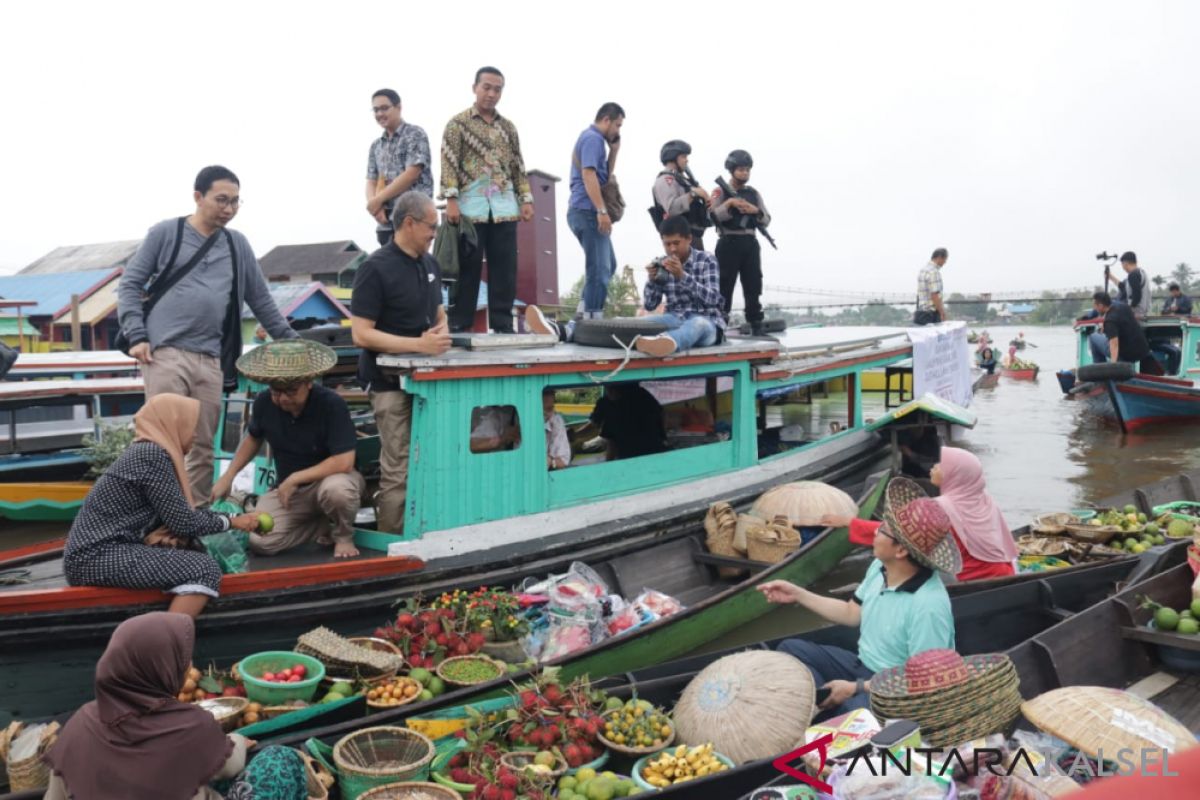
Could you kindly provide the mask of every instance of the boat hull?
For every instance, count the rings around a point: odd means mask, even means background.
[[[1089,411],[1114,420],[1128,432],[1148,426],[1200,417],[1200,391],[1189,382],[1140,375],[1125,381],[1107,381],[1094,384],[1075,395],[1077,399],[1085,403]]]
[[[59,482],[38,482],[0,483],[0,516],[16,521],[44,522],[49,521],[70,521],[74,519],[83,501],[93,484],[88,481],[63,481]]]
[[[1015,370],[1004,368],[1002,371],[1004,376],[1010,379],[1017,380],[1035,380],[1039,372],[1039,368]]]

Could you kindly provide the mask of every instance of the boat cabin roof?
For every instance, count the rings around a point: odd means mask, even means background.
[[[635,351],[556,342],[551,336],[498,334],[473,336],[470,349],[455,348],[440,356],[417,354],[381,354],[376,362],[390,372],[408,373],[416,380],[433,380],[506,374],[511,370],[524,374],[615,369],[624,361],[642,367],[667,363],[680,366],[727,362],[761,362],[759,379],[780,377],[800,371],[821,368],[868,354],[879,357],[881,348],[893,349],[900,355],[907,355],[911,350],[903,328],[870,327],[791,328],[778,339],[739,337],[735,336],[718,346],[698,348],[663,358],[651,356]]]
[[[0,382],[0,410],[28,407],[38,405],[70,405],[79,403],[88,398],[102,395],[141,394],[144,390],[143,378],[126,378]]]
[[[1195,316],[1187,317],[1176,315],[1150,315],[1142,323],[1143,328],[1180,328],[1195,327],[1200,328],[1200,317]],[[1097,327],[1103,318],[1092,318],[1084,320],[1075,320],[1074,327],[1077,331],[1081,331]]]

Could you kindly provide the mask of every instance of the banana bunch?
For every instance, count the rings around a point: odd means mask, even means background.
[[[690,748],[686,745],[678,745],[673,751],[669,750],[662,753],[647,763],[643,769],[641,777],[648,783],[658,788],[662,788],[696,778],[700,778],[718,772],[725,771],[730,768],[714,755],[711,742]]]

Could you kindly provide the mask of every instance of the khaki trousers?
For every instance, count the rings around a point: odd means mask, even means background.
[[[171,393],[193,398],[200,402],[200,413],[194,445],[186,457],[185,463],[194,503],[206,504],[210,498],[213,482],[214,439],[220,417],[224,375],[218,358],[165,346],[152,351],[153,363],[141,365],[147,399],[159,394]]]
[[[371,392],[370,397],[381,442],[379,490],[375,498],[378,530],[382,532],[401,533],[403,529],[410,447],[412,396],[402,390]]]
[[[292,493],[288,508],[284,509],[275,488],[260,498],[255,509],[259,513],[269,513],[274,519],[274,529],[268,534],[250,533],[249,542],[252,552],[262,555],[273,555],[314,540],[328,539],[332,530],[333,541],[353,541],[355,517],[366,482],[356,470],[350,472],[331,475],[319,481],[302,486]]]

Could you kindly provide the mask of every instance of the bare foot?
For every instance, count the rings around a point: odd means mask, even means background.
[[[360,551],[355,546],[352,542],[336,542],[334,549],[334,558],[351,558],[360,555]]]

